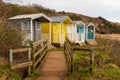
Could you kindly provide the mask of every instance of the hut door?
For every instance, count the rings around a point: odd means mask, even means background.
[[[66,36],[67,32],[67,25],[66,24],[62,24],[61,27],[61,43],[64,43],[65,41]]]
[[[77,32],[79,36],[79,40],[83,42],[84,42],[85,38],[84,31],[84,27],[77,27]]]
[[[35,25],[35,41],[36,41],[40,40],[41,36],[41,29],[40,22],[36,22]]]
[[[94,27],[93,26],[89,26],[88,29],[88,39],[93,39],[94,37]]]

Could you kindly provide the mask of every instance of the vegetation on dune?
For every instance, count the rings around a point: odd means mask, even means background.
[[[1,63],[5,62],[6,64],[8,57],[9,49],[12,49],[21,47],[21,43],[22,39],[21,35],[19,31],[13,27],[10,27],[6,25],[7,26],[1,27],[0,28],[0,50],[1,48],[0,53],[0,59],[2,59],[0,62],[3,62]]]
[[[9,74],[8,75],[9,71],[6,65],[0,65],[0,80],[6,80]]]
[[[108,39],[102,38],[97,36],[96,39],[96,40],[98,44],[99,45],[90,46],[92,45],[83,46],[83,48],[93,48],[94,52],[94,68],[92,74],[91,74],[89,70],[90,62],[90,56],[89,58],[90,53],[89,52],[79,51],[75,51],[74,55],[74,59],[77,64],[74,64],[74,69],[75,71],[69,76],[69,80],[119,80],[120,78],[120,66],[119,55],[120,57],[119,53],[120,49],[119,50],[120,45],[118,41],[106,40]]]

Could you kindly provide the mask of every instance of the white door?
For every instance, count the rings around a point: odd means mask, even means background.
[[[35,41],[36,41],[40,40],[41,36],[41,27],[40,22],[36,22],[35,25]]]
[[[81,33],[80,36],[81,39],[80,39],[83,43],[85,39],[85,37],[84,33]]]

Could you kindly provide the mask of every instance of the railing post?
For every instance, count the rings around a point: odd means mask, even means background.
[[[94,59],[94,54],[92,49],[90,49],[90,73],[94,72],[93,71],[93,67]]]
[[[29,48],[28,51],[28,61],[31,61],[31,48]],[[29,66],[28,69],[28,75],[31,75],[31,66]]]
[[[12,54],[12,49],[10,49],[9,52],[9,58],[8,62],[9,70],[9,74],[10,76],[11,66],[13,61]]]
[[[11,64],[13,60],[12,55],[12,50],[10,48],[10,55],[9,53],[10,57],[10,64]]]
[[[33,64],[32,69],[32,73],[35,69],[35,62],[34,55],[35,51],[32,43],[31,45],[32,51],[31,55],[32,53],[32,62]]]
[[[65,49],[66,51],[65,45],[66,47],[66,42],[64,42],[64,52],[66,56]]]
[[[45,44],[47,45],[46,48],[48,51],[48,40],[45,40]]]
[[[73,71],[73,63],[72,65],[73,59],[74,49],[74,45],[75,44],[71,43],[71,49],[72,47],[71,52],[71,74]]]

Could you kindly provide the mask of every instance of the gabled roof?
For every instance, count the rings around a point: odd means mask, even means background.
[[[89,23],[85,23],[86,28],[87,27],[91,25],[93,25],[95,28],[95,25],[91,22],[87,22]]]
[[[79,21],[73,21],[75,25],[76,24],[80,22]]]
[[[29,14],[19,15],[9,18],[9,20],[24,19],[32,19],[33,20],[38,18],[43,17],[50,21],[53,21],[51,19],[44,14],[42,13],[38,13],[36,14]]]
[[[54,16],[49,18],[53,19],[52,20],[52,22],[61,22],[67,18],[72,22],[72,20],[67,16]]]
[[[74,24],[78,24],[81,23],[85,25],[85,23],[79,20],[73,21]]]

